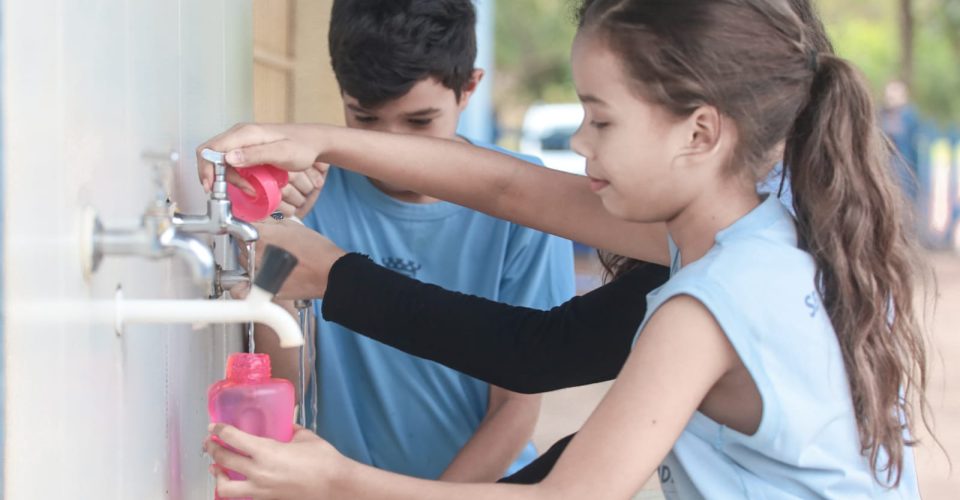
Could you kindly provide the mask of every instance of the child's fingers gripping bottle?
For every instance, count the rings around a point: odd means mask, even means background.
[[[295,401],[294,387],[289,380],[271,378],[270,358],[267,354],[235,353],[227,359],[226,378],[213,384],[208,391],[208,412],[212,423],[225,423],[251,434],[287,443],[292,439]],[[276,293],[283,281],[296,264],[296,258],[279,248],[268,246],[264,254],[264,264],[254,286],[263,288],[272,295]],[[243,475],[227,470],[228,477],[235,480],[245,480]]]

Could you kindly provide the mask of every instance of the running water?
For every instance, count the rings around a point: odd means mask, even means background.
[[[317,345],[318,323],[316,318],[315,301],[310,301],[308,311],[308,333],[305,334],[309,340],[305,345],[308,346],[308,356],[310,371],[310,378],[308,386],[309,398],[311,411],[309,417],[307,428],[315,433],[318,432],[317,426],[318,416],[318,384]]]
[[[297,423],[307,429],[316,432],[317,408],[317,392],[316,339],[315,335],[316,325],[314,306],[314,302],[307,300],[298,300],[295,304],[298,311],[300,326],[304,336],[304,345],[300,348],[299,365],[299,377],[300,405],[297,417]]]
[[[248,258],[248,268],[247,266],[250,287],[252,287],[255,279],[256,251],[256,242],[246,242],[246,247]],[[246,323],[248,342],[248,352],[251,353],[255,352],[254,322]]]
[[[297,309],[299,322],[301,330],[304,336],[304,343],[299,350],[298,393],[300,397],[300,402],[297,413],[297,424],[303,427],[307,427],[307,421],[306,402],[308,379],[307,375],[309,367],[309,338],[308,334],[309,324],[309,317],[308,310],[311,302],[303,300],[297,300],[294,305]]]
[[[310,394],[310,419],[307,428],[316,433],[317,432],[317,423],[320,413],[317,407],[320,400],[317,393],[317,389],[320,379],[320,371],[317,367],[317,337],[320,333],[316,310],[313,307],[314,302],[310,301],[310,312],[310,349],[310,386],[308,391]]]

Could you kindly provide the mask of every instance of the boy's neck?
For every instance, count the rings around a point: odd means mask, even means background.
[[[390,197],[406,203],[423,204],[435,203],[442,200],[415,192],[403,189],[397,186],[392,185],[376,179],[368,177],[372,185]],[[472,143],[459,135],[454,135],[448,139],[468,144]]]
[[[373,178],[368,178],[371,184],[385,194],[397,200],[408,203],[421,204],[427,204],[437,202],[441,200],[400,188],[383,182]]]

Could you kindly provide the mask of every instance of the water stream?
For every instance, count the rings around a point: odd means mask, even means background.
[[[248,267],[247,267],[250,285],[252,288],[255,277],[256,255],[256,242],[245,243],[248,257]],[[251,322],[246,324],[248,353],[255,353],[255,346],[254,323]]]

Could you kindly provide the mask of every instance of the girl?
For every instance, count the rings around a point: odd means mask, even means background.
[[[489,212],[632,257],[672,265],[671,280],[648,295],[648,310],[632,350],[614,386],[543,482],[532,486],[446,484],[402,477],[349,462],[316,436],[300,431],[292,444],[273,443],[218,426],[213,432],[245,457],[208,442],[207,449],[219,465],[246,474],[248,481],[234,483],[216,469],[220,495],[277,498],[540,498],[629,497],[656,468],[668,498],[814,497],[911,498],[918,496],[908,438],[915,422],[912,402],[923,397],[925,352],[912,301],[915,273],[913,244],[903,229],[904,206],[888,168],[868,93],[850,64],[818,48],[815,34],[783,0],[593,0],[585,3],[572,53],[575,83],[587,114],[573,146],[587,158],[590,186],[598,198],[587,198],[577,178],[528,168],[496,155],[454,143],[307,126],[240,126],[204,146],[229,151],[228,162],[237,167],[268,162],[299,171],[319,160],[352,167],[370,176],[400,181],[416,191],[473,205],[487,205]],[[288,228],[285,237],[297,254],[318,255],[289,287],[289,294],[308,296],[324,293],[326,270],[343,254]],[[772,197],[760,198],[754,185],[782,157],[792,183],[796,220]],[[416,166],[404,175],[377,170],[387,161]],[[541,209],[556,200],[550,215]]]

